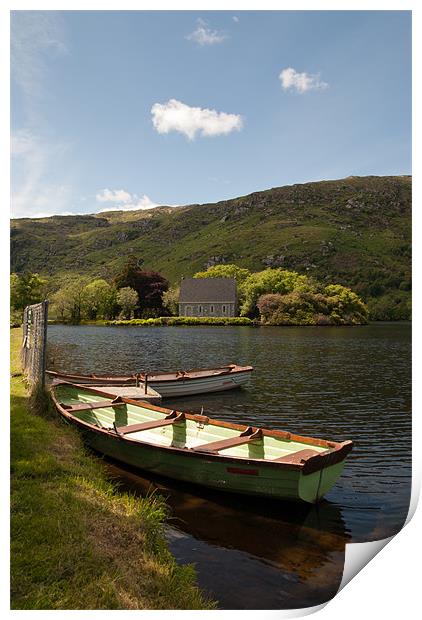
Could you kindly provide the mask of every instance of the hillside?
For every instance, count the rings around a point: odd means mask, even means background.
[[[309,183],[276,188],[213,204],[193,205],[173,208],[163,207],[146,211],[108,212],[92,215],[54,216],[49,218],[12,220],[11,243],[11,269],[19,273],[27,270],[49,276],[59,276],[68,272],[111,278],[131,253],[143,259],[143,267],[159,271],[175,285],[180,279],[219,262],[232,262],[255,271],[271,266],[295,270],[321,279],[350,286],[369,304],[373,318],[409,318],[411,238],[411,176],[391,177],[350,177],[340,180]]]

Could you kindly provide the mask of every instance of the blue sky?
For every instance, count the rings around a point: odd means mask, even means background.
[[[131,209],[155,206],[212,202],[286,184],[359,175],[411,174],[411,17],[408,11],[280,11],[276,12],[208,11],[108,12],[96,11],[34,12],[20,11],[12,15],[11,45],[12,69],[12,216],[22,217],[70,213],[92,213],[107,209]]]

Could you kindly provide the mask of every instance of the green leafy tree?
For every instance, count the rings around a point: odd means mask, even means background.
[[[11,305],[12,310],[17,310],[21,311],[28,305],[37,303],[43,300],[45,293],[44,289],[47,281],[35,273],[26,273],[19,275],[12,272],[10,281]]]
[[[119,289],[129,287],[133,289],[137,292],[139,299],[138,305],[135,314],[140,315],[147,315],[159,316],[163,311],[163,293],[169,289],[169,282],[160,274],[154,271],[140,270],[136,257],[131,256],[121,271],[115,276],[114,281],[115,286]]]
[[[220,264],[208,268],[206,271],[198,272],[192,277],[197,278],[234,278],[239,288],[243,283],[251,274],[251,273],[248,269],[242,268],[234,264]]]
[[[348,288],[338,284],[330,284],[325,287],[324,292],[327,298],[327,300],[332,309],[331,316],[335,319],[340,316],[340,322],[345,319],[347,321],[348,317],[354,318],[352,317],[360,318],[362,322],[367,322],[369,314],[367,306],[364,303],[355,292]]]
[[[121,308],[121,314],[124,319],[131,319],[137,306],[139,301],[138,294],[135,290],[129,287],[122,287],[117,293],[117,302]]]
[[[50,304],[49,315],[54,316],[58,319],[63,322],[69,318],[69,307],[68,298],[65,291],[63,289],[59,289],[50,296]]]
[[[305,287],[300,287],[284,295],[278,294],[268,294],[258,297],[257,305],[263,322],[272,325],[351,325],[366,324],[368,317],[366,307],[356,294],[340,285],[330,285],[324,288],[328,295]]]
[[[244,300],[241,309],[241,316],[253,316],[257,314],[257,309],[256,304],[259,297],[264,294],[277,293],[283,295],[291,292],[296,289],[308,290],[311,286],[310,282],[307,276],[298,274],[297,272],[289,271],[280,268],[276,269],[267,269],[259,272],[253,273],[243,282],[242,289]]]
[[[98,279],[91,282],[84,287],[83,294],[83,310],[84,314],[89,320],[94,320],[98,318],[105,319],[109,319],[114,318],[117,310],[117,291],[107,282],[103,279]]]
[[[368,303],[368,308],[371,318],[375,320],[411,320],[412,309],[411,308],[411,296],[403,297],[402,290],[397,293],[386,296],[381,299],[370,299]]]
[[[327,316],[324,324],[333,324],[328,316],[329,310],[325,298],[320,294],[302,290],[295,290],[284,295],[278,294],[270,294],[261,296],[257,302],[257,306],[260,312],[261,318],[264,323],[275,325],[312,325],[323,324],[324,320],[320,317]]]
[[[76,324],[80,322],[83,316],[84,300],[84,290],[89,280],[85,277],[75,280],[69,281],[60,289],[51,296],[51,302],[52,314],[56,314],[61,320],[66,320]]]
[[[163,307],[167,310],[168,314],[174,316],[178,315],[180,288],[178,287],[174,287],[163,293]]]

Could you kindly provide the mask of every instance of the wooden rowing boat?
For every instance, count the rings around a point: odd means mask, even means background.
[[[80,384],[107,386],[137,385],[146,381],[150,387],[164,397],[183,396],[213,392],[223,391],[240,387],[248,382],[253,370],[253,366],[239,366],[231,363],[230,365],[213,368],[187,370],[187,371],[151,373],[142,373],[135,375],[126,375],[115,376],[94,374],[90,375],[70,374],[46,370],[47,374],[52,378]]]
[[[133,466],[172,478],[226,491],[258,496],[316,503],[333,486],[342,471],[345,459],[352,448],[352,441],[336,442],[304,437],[277,430],[268,430],[210,419],[206,416],[174,411],[126,398],[117,397],[93,388],[63,382],[52,385],[51,394],[56,407],[62,417],[82,430],[88,444],[99,452]]]

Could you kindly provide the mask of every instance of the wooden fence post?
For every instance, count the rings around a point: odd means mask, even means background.
[[[45,383],[46,357],[47,339],[48,309],[48,301],[46,300],[38,304],[34,304],[26,307],[23,314],[23,337],[21,351],[22,366],[25,374],[32,387],[39,385],[44,389]]]

